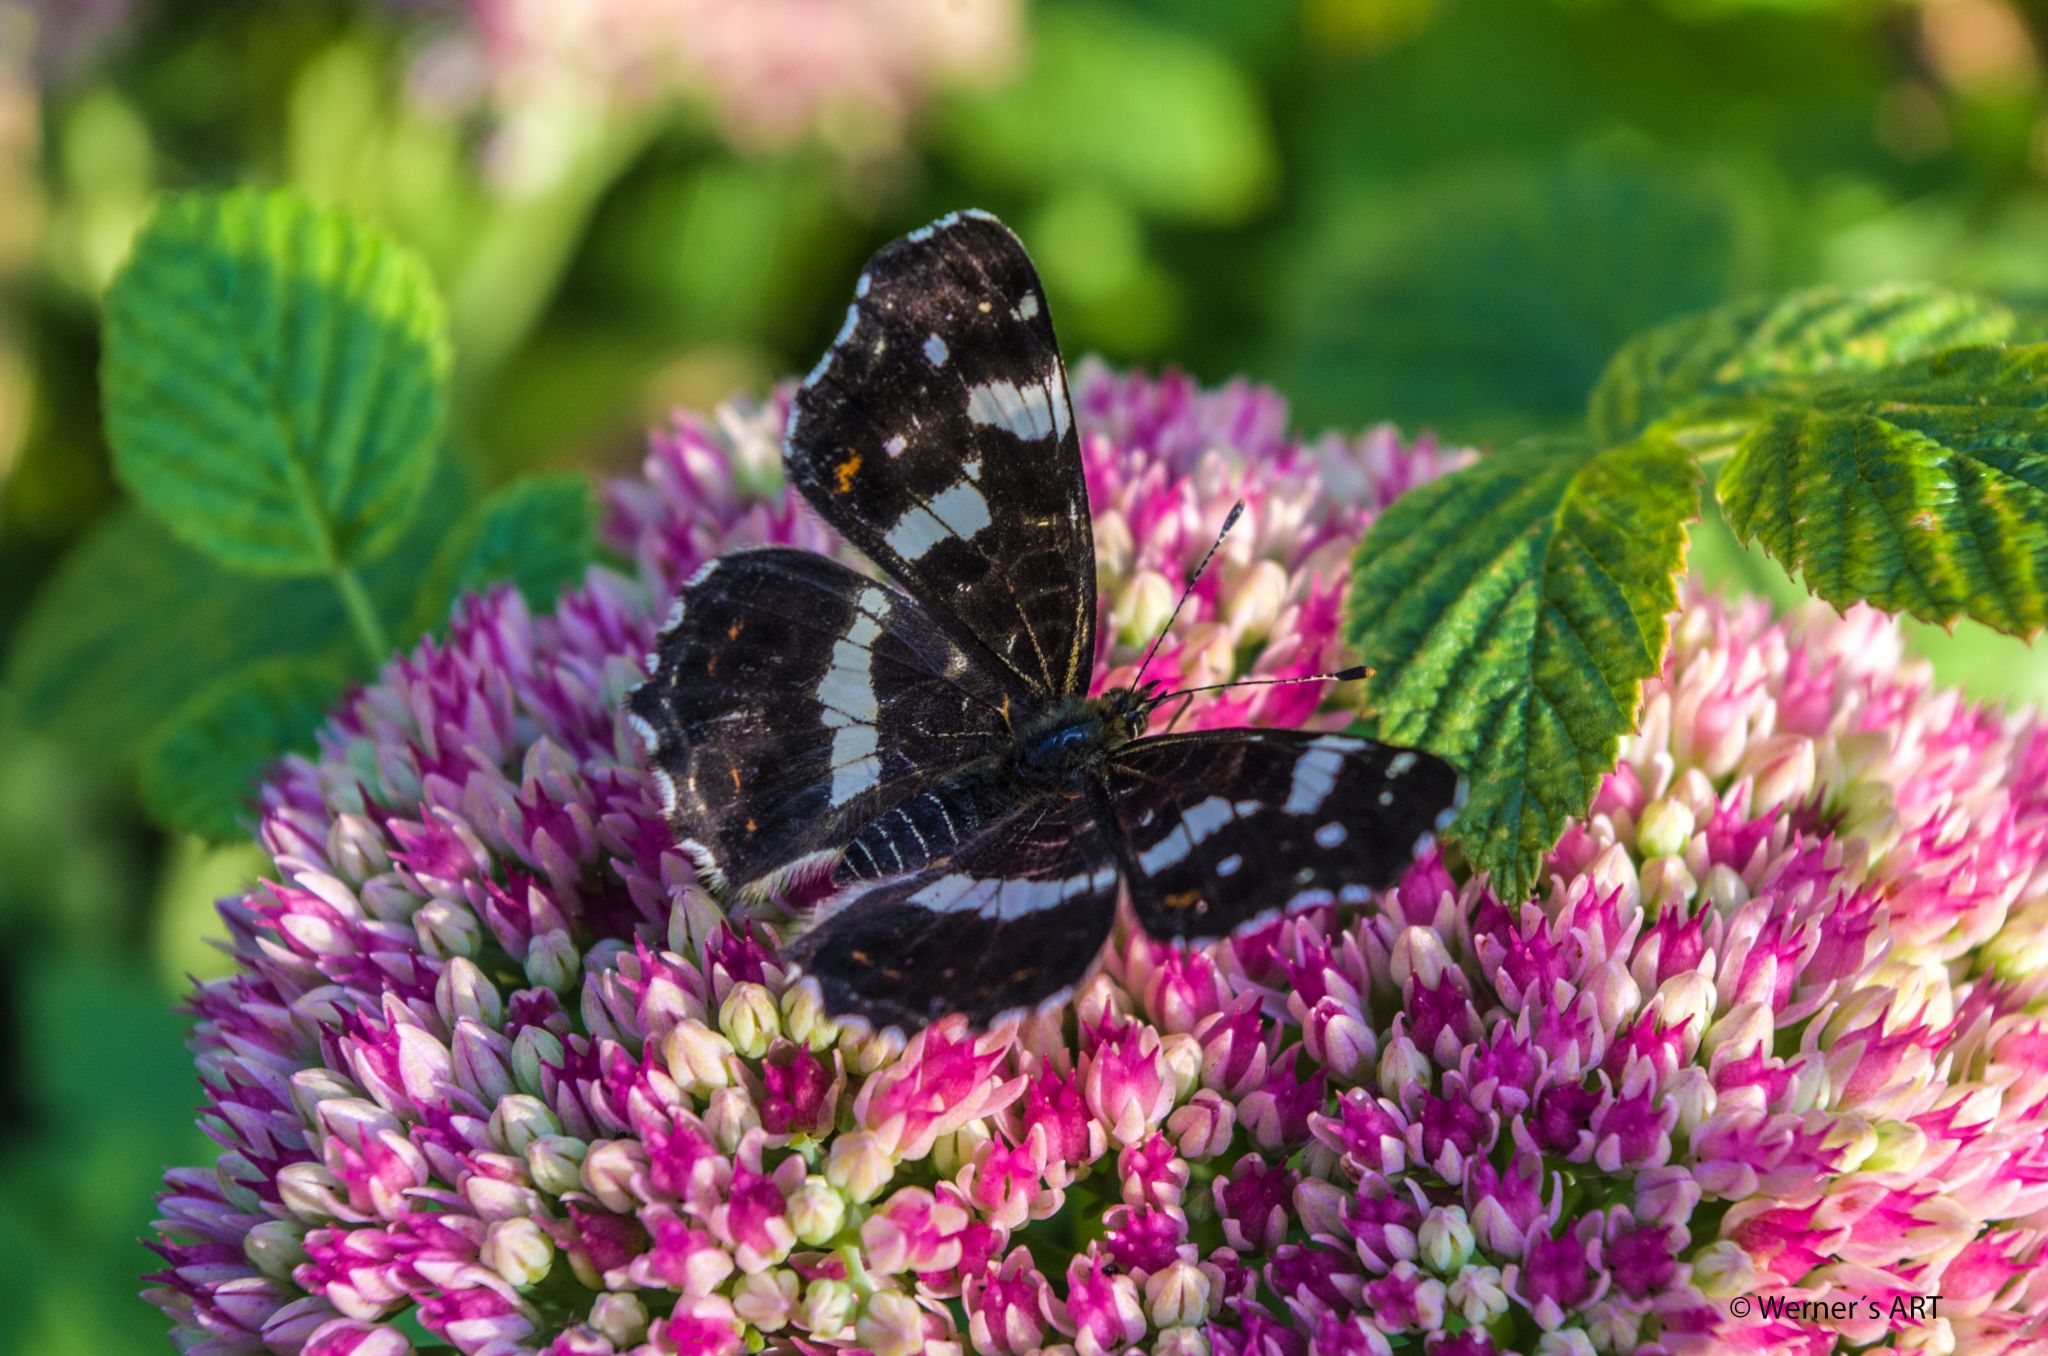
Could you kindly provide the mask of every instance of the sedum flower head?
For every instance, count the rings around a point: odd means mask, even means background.
[[[611,487],[606,536],[629,568],[598,571],[537,617],[508,589],[480,596],[335,713],[316,758],[289,761],[264,791],[262,835],[276,878],[222,904],[239,968],[193,1000],[214,1163],[168,1174],[154,1290],[186,1351],[398,1355],[420,1335],[467,1353],[830,1351],[1422,1353],[1810,1351],[1811,1326],[1730,1317],[1731,1296],[1944,1296],[1939,1319],[1852,1319],[1847,1340],[1996,1354],[2048,1341],[2040,1220],[2048,1208],[2048,977],[2048,734],[1930,687],[1888,622],[1686,602],[1669,666],[1591,812],[1557,843],[1537,897],[1504,901],[1426,857],[1379,903],[1304,915],[1191,955],[1127,935],[1069,1011],[986,1034],[945,1021],[906,1040],[833,1023],[789,976],[771,929],[725,916],[672,845],[617,709],[677,582],[719,551],[766,541],[836,547],[780,490],[774,404],[679,420],[656,439],[642,476]],[[1235,498],[1248,514],[1161,650],[1170,682],[1314,671],[1333,663],[1348,544],[1386,501],[1456,458],[1383,432],[1296,442],[1272,394],[1084,369],[1074,387],[1097,526],[1105,681],[1122,678]],[[1344,694],[1305,687],[1252,689],[1190,710],[1192,724],[1342,722]]]

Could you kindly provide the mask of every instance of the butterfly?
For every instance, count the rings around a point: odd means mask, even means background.
[[[833,895],[789,953],[834,1013],[909,1032],[956,1011],[978,1028],[1065,1001],[1087,975],[1112,933],[1122,891],[1149,936],[1189,944],[1221,938],[1310,904],[1361,902],[1396,880],[1462,802],[1459,775],[1435,756],[1346,735],[1269,728],[1145,735],[1153,711],[1172,696],[1148,682],[1091,696],[1097,617],[1092,521],[1065,374],[1040,281],[1020,240],[991,215],[960,211],[884,247],[859,277],[843,328],[795,396],[783,448],[788,477],[811,506],[887,576],[878,580],[814,552],[775,546],[737,551],[708,562],[684,587],[627,708],[678,843],[713,889],[759,899],[801,873],[829,868]]]

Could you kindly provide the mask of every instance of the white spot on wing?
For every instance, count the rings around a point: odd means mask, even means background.
[[[651,723],[637,714],[629,713],[627,718],[629,725],[639,740],[645,754],[652,755],[658,747],[659,737]]]
[[[979,425],[1003,427],[1022,440],[1033,441],[1045,438],[1055,428],[1055,403],[1064,409],[1064,400],[1053,401],[1048,383],[1033,383],[1021,388],[1006,380],[995,380],[973,388],[969,393],[968,412],[970,420]],[[1057,418],[1063,432],[1066,418],[1062,413]]]
[[[1403,751],[1394,755],[1389,761],[1387,768],[1387,775],[1391,778],[1398,777],[1404,774],[1413,767],[1416,761],[1415,753],[1408,751]]]
[[[859,614],[833,648],[831,665],[818,687],[822,723],[833,729],[831,805],[842,805],[879,781],[878,732],[874,725],[880,710],[873,678],[871,644],[882,634],[879,619],[888,604],[880,589],[864,589],[858,598]]]
[[[931,501],[931,512],[959,536],[969,539],[990,525],[991,519],[987,503],[980,491],[968,480],[954,484]]]
[[[1340,822],[1332,821],[1319,827],[1314,834],[1315,841],[1324,848],[1333,849],[1344,843],[1348,837],[1348,829]]]
[[[1040,306],[1038,296],[1032,292],[1027,292],[1020,300],[1013,312],[1019,320],[1028,320],[1034,318],[1039,314]]]
[[[884,444],[885,450],[892,458],[900,456],[907,448],[907,438],[900,434],[889,438]]]
[[[1342,768],[1343,756],[1339,749],[1350,747],[1349,742],[1341,742],[1333,747],[1326,736],[1310,742],[1306,751],[1297,759],[1293,772],[1289,796],[1282,809],[1291,814],[1306,815],[1318,811],[1333,789],[1337,773]]]
[[[1192,844],[1185,819],[1175,825],[1160,841],[1139,855],[1139,865],[1149,875],[1156,874],[1159,870],[1177,863],[1186,858],[1192,848]]]
[[[1239,854],[1232,854],[1218,861],[1216,868],[1216,874],[1220,877],[1228,877],[1234,875],[1243,866],[1244,858]]]
[[[1186,827],[1192,843],[1200,843],[1234,818],[1231,803],[1223,797],[1213,795],[1185,811],[1182,822]]]
[[[886,543],[907,560],[916,560],[948,536],[970,539],[989,526],[992,520],[987,502],[971,480],[962,480],[933,498],[928,505],[917,505],[905,513],[885,536]]]
[[[923,351],[928,361],[935,367],[941,367],[948,361],[949,349],[944,339],[934,332],[925,341]]]

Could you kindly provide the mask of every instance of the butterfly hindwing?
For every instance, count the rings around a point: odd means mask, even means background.
[[[1087,798],[1054,792],[1032,799],[964,844],[944,863],[866,888],[836,908],[794,944],[792,955],[803,972],[817,980],[829,1011],[863,1015],[880,1027],[894,1024],[911,1032],[949,1012],[964,1012],[973,1026],[984,1027],[1000,1016],[1035,1009],[1066,997],[1088,972],[1114,925],[1119,875],[1111,842]]]
[[[795,397],[784,448],[792,479],[825,519],[921,600],[966,648],[982,654],[1018,695],[1044,700],[1086,690],[1094,658],[1095,568],[1087,492],[1063,369],[1040,282],[1020,241],[991,216],[962,212],[915,233],[877,253],[860,279],[844,329]]]
[[[1138,740],[1115,751],[1108,772],[1109,812],[1121,837],[1123,862],[1137,919],[1154,939],[1210,940],[1228,935],[1270,914],[1327,902],[1360,902],[1396,881],[1463,799],[1455,770],[1431,755],[1345,735],[1286,730],[1219,730]]]
[[[863,826],[965,763],[1007,748],[1006,693],[958,648],[915,600],[823,556],[790,548],[770,547],[730,554],[710,563],[679,597],[680,615],[658,639],[647,682],[628,697],[628,710],[640,727],[671,824],[699,864],[744,892],[809,859],[837,855]]]

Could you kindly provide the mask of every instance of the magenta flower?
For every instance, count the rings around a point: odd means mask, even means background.
[[[1505,901],[1429,856],[1377,903],[1308,913],[1191,955],[1124,937],[1069,1011],[978,1035],[946,1021],[908,1040],[841,1030],[788,975],[770,928],[727,918],[670,842],[618,707],[675,584],[715,553],[759,541],[835,546],[780,490],[774,404],[680,421],[657,438],[643,476],[612,486],[606,536],[631,573],[597,569],[540,617],[506,589],[464,602],[443,640],[420,642],[334,714],[316,758],[289,761],[263,792],[270,881],[221,903],[239,968],[193,999],[214,1163],[168,1174],[153,1290],[188,1352],[402,1354],[422,1333],[465,1353],[1069,1351],[1440,1355],[1811,1350],[1811,1327],[1729,1311],[1733,1295],[1943,1299],[1939,1317],[1860,1315],[1845,1341],[2011,1354],[2048,1344],[2048,1017],[2048,733],[1933,688],[1881,617],[1798,616],[1688,598],[1667,671],[1590,812],[1555,844],[1541,893]],[[1163,647],[1170,681],[1311,671],[1334,661],[1347,550],[1380,506],[1456,460],[1388,434],[1294,442],[1274,396],[1083,369],[1073,387],[1101,545],[1102,671],[1127,670],[1233,498],[1249,514]],[[1190,710],[1189,722],[1343,723],[1348,694],[1306,687],[1256,689]]]

